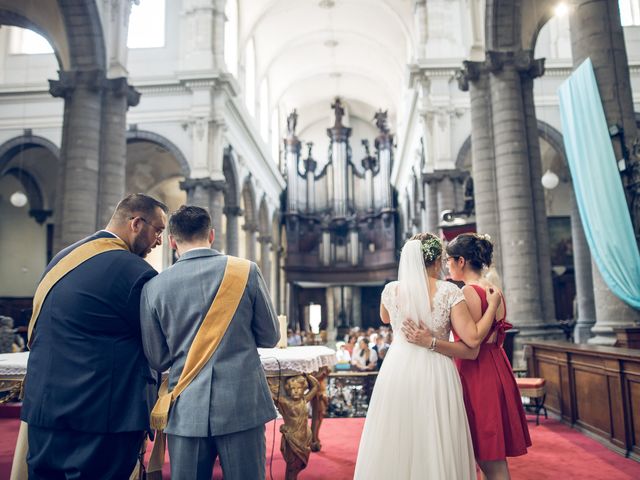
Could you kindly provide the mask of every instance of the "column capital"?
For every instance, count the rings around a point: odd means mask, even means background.
[[[273,242],[273,238],[271,236],[267,235],[260,235],[257,241],[261,244],[269,244]]]
[[[226,187],[226,182],[223,180],[213,180],[209,178],[192,178],[182,181],[179,185],[181,190],[188,191],[198,187],[209,189],[216,191],[220,191],[224,192]]]
[[[257,224],[249,222],[243,224],[241,228],[245,231],[247,232],[254,233],[258,231],[258,227]]]
[[[236,206],[228,206],[230,207],[225,206],[223,210],[223,213],[227,216],[241,216],[245,213],[243,211],[240,207]]]
[[[481,74],[487,72],[486,62],[470,61],[463,61],[463,65],[461,69],[456,72],[455,77],[458,83],[458,86],[461,91],[469,91],[469,82],[475,82],[480,78]]]
[[[141,95],[141,93],[132,86],[128,84],[128,79],[125,77],[118,77],[116,78],[106,79],[106,89],[118,97],[126,97],[128,106],[131,107],[138,105]]]
[[[452,181],[457,181],[461,183],[469,177],[469,172],[454,169],[452,170],[436,170],[432,172],[426,173],[422,173],[422,182],[429,184],[439,183],[441,181],[446,178]]]
[[[513,65],[518,72],[522,74],[528,74],[532,79],[544,75],[544,67],[545,59],[535,59],[533,51],[529,50],[520,50],[518,51],[486,51],[487,61],[486,59],[487,67],[492,73],[500,72],[505,65]]]
[[[93,91],[99,91],[104,88],[106,79],[105,71],[101,69],[94,69],[90,70],[77,70],[59,71],[59,80],[49,80],[49,91],[53,97],[69,98],[73,92],[77,87],[82,86]]]
[[[460,90],[464,91],[468,91],[470,82],[474,82],[478,80],[482,74],[487,72],[494,73],[500,72],[506,64],[515,66],[516,70],[522,74],[528,74],[532,80],[543,75],[545,67],[545,59],[535,59],[533,51],[529,50],[507,51],[495,51],[489,50],[485,52],[486,56],[485,61],[463,61],[463,66],[455,75]]]

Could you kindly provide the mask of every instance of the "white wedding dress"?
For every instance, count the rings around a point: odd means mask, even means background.
[[[476,472],[473,448],[464,404],[460,379],[453,359],[408,342],[400,327],[405,317],[401,310],[398,292],[399,282],[390,282],[382,292],[382,301],[389,313],[394,334],[394,340],[387,353],[374,387],[360,443],[354,478],[360,480],[390,479],[405,480],[414,479],[453,480],[476,479]],[[440,340],[448,340],[450,331],[450,311],[453,306],[464,299],[462,292],[452,283],[438,281],[428,326]]]

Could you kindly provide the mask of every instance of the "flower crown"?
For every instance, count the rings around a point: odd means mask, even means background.
[[[423,253],[424,258],[429,262],[433,262],[442,252],[442,245],[439,239],[432,237],[421,243],[421,249]]]
[[[490,242],[491,240],[491,238],[489,234],[480,234],[476,233],[476,238],[488,241]]]

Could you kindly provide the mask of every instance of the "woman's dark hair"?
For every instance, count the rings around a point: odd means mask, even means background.
[[[447,245],[446,250],[447,255],[454,258],[458,258],[463,257],[470,265],[473,270],[481,270],[484,266],[488,267],[492,264],[493,244],[485,235],[480,235],[473,233],[465,233],[459,235]]]
[[[425,267],[429,267],[433,265],[437,259],[442,253],[442,242],[436,235],[426,232],[414,234],[409,240],[421,240],[421,247]]]

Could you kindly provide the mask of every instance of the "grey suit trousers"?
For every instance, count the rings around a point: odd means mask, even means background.
[[[213,473],[213,467],[216,457],[219,456],[223,474],[225,480],[265,480],[266,449],[265,426],[261,425],[255,428],[230,434],[211,437],[186,437],[167,434],[171,469],[171,480],[211,480]]]

